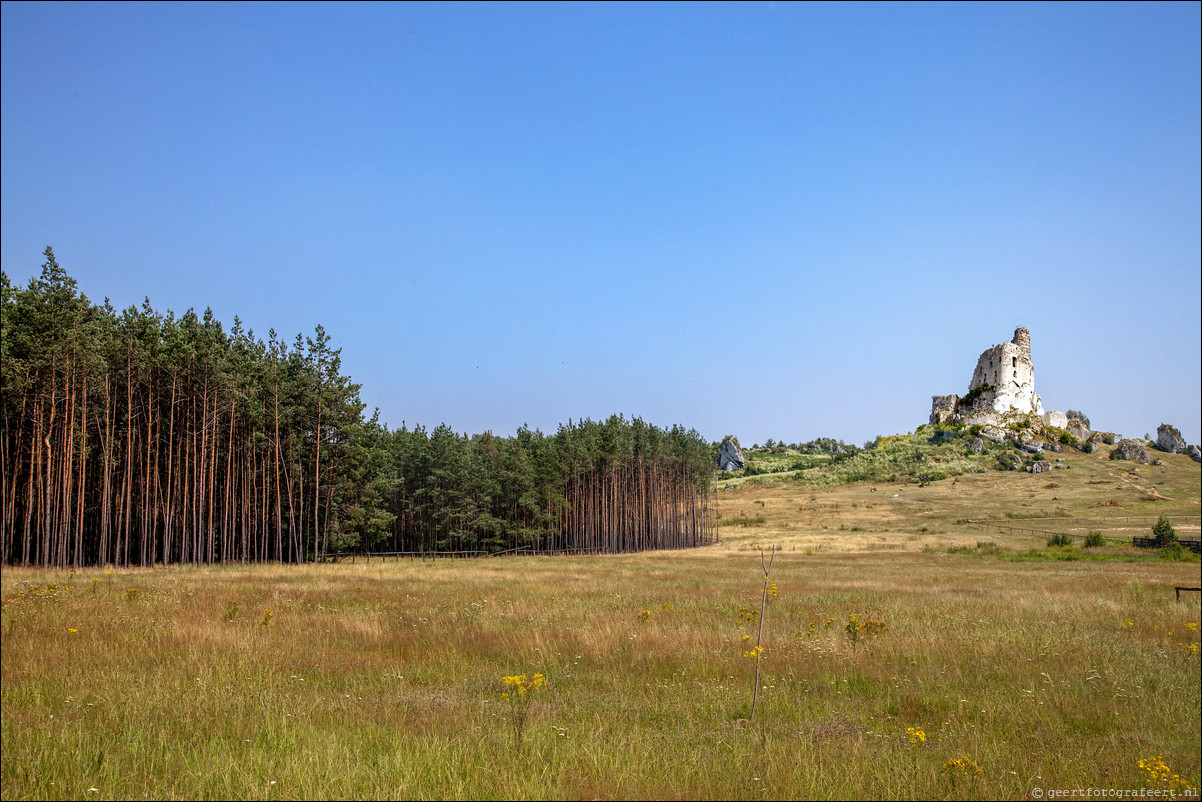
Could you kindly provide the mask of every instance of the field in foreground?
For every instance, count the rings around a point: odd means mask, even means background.
[[[1197,790],[1202,746],[1199,593],[1174,594],[1174,585],[1200,585],[1199,562],[1168,562],[1118,544],[1148,529],[1148,515],[1169,514],[1182,535],[1196,535],[1200,471],[1178,456],[1137,472],[1094,455],[1074,454],[1051,474],[981,473],[932,482],[810,488],[793,481],[741,480],[717,495],[724,544],[699,550],[602,557],[510,557],[483,560],[170,569],[65,573],[3,568],[0,797],[24,798],[1033,798],[1054,788]],[[756,663],[745,655],[756,641],[763,580],[759,547],[778,547],[764,625],[758,708],[750,719]],[[1102,532],[1112,543],[1102,550],[1048,551],[1043,532]],[[547,680],[522,694],[512,677]],[[866,636],[853,645],[852,615]]]
[[[711,550],[598,558],[516,558],[453,562],[193,569],[54,575],[10,568],[3,571],[2,798],[867,798],[1028,797],[1034,788],[1168,788],[1139,765],[1156,757],[1178,775],[1177,788],[1198,787],[1200,742],[1198,593],[1176,600],[1173,585],[1198,584],[1197,562],[1014,562],[997,556],[932,552],[780,555],[772,572],[779,593],[766,608],[759,708],[748,723],[755,665],[741,636],[755,636],[762,581],[758,553]],[[853,648],[845,629],[853,613],[889,628]],[[545,674],[546,685],[506,700],[504,676]],[[515,698],[531,700],[519,741]]]

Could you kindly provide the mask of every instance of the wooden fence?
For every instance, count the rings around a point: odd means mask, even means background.
[[[1017,526],[1007,523],[1000,523],[993,521],[970,521],[969,524],[981,526],[989,530],[993,529],[1010,534],[1023,533],[1048,537],[1067,537],[1071,543],[1083,536],[1049,530]],[[1061,522],[1088,523],[1101,523],[1122,521],[1126,523],[1135,522],[1157,521],[1159,518],[1137,517],[1114,517],[1100,518],[1057,518],[1035,519]],[[1130,541],[1133,546],[1141,548],[1157,548],[1161,545],[1154,537],[1132,536]],[[1186,549],[1202,554],[1202,539],[1178,537],[1178,542]],[[1106,542],[1126,543],[1127,537],[1102,536]]]
[[[1133,537],[1132,540],[1133,545],[1140,548],[1158,548],[1162,545],[1155,537]],[[1186,539],[1178,538],[1177,541],[1183,547],[1201,555],[1202,553],[1202,540],[1194,539]]]

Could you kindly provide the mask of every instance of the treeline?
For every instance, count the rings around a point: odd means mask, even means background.
[[[706,509],[714,451],[694,430],[665,429],[621,417],[563,425],[553,436],[522,428],[514,437],[456,435],[448,427],[389,430],[375,416],[365,417],[358,386],[341,373],[340,355],[321,328],[288,344],[271,331],[264,341],[236,321],[227,332],[211,313],[159,314],[148,303],[122,311],[90,303],[47,248],[41,276],[21,289],[0,273],[0,380],[2,384],[0,523],[4,564],[58,566],[310,561],[337,551],[502,550],[521,547],[618,551],[696,546],[712,541],[715,529]]]

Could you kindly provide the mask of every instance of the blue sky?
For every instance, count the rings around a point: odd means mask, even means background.
[[[4,2],[2,9],[2,267],[17,284],[37,275],[47,243],[89,298],[123,307],[148,297],[158,311],[212,308],[220,320],[291,337],[322,324],[342,351],[344,368],[385,422],[510,434],[523,423],[552,432],[561,421],[620,413],[748,443],[830,436],[858,443],[925,423],[932,395],[966,391],[978,354],[1025,326],[1031,330],[1037,388],[1048,409],[1083,409],[1097,427],[1139,436],[1173,422],[1192,444],[1201,440],[1202,8],[1200,4],[601,4],[69,4]]]

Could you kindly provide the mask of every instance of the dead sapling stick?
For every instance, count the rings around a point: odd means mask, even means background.
[[[761,648],[766,604],[769,593],[770,579],[770,573],[775,559],[775,547],[773,544],[770,557],[765,563],[765,557],[761,548],[761,563],[764,577],[755,654],[755,682],[753,690],[753,700],[749,720],[753,720],[758,699],[758,693],[760,686],[760,663],[762,652]]]

